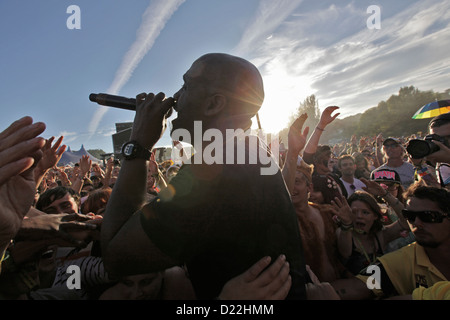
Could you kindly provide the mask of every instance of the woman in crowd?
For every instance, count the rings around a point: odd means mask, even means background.
[[[363,191],[357,191],[346,200],[344,197],[336,198],[332,202],[334,210],[340,221],[340,225],[336,232],[339,252],[346,267],[355,275],[372,263],[376,261],[377,257],[386,253],[387,244],[400,236],[401,231],[410,228],[404,218],[400,219],[389,225],[383,226],[381,209],[376,200],[370,193]]]

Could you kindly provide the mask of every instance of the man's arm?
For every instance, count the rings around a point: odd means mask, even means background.
[[[291,194],[293,190],[297,165],[297,161],[299,154],[303,149],[305,145],[307,135],[309,131],[309,127],[306,127],[302,134],[302,128],[307,118],[307,114],[305,113],[295,120],[291,126],[288,135],[288,149],[284,166],[282,170],[282,174],[289,192]]]
[[[143,230],[141,223],[141,210],[146,198],[147,160],[143,159],[124,160],[107,206],[102,225],[101,238],[103,256],[106,270],[113,276],[144,273],[160,270],[173,266],[172,262],[155,246]],[[155,96],[151,94],[141,94],[136,97],[138,102],[131,136],[131,140],[135,140],[144,148],[151,149],[161,136],[165,128],[165,116],[173,104],[173,99],[164,99],[164,94],[161,93]]]

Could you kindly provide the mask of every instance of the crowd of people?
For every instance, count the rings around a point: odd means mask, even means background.
[[[85,155],[74,165],[57,165],[64,151],[63,137],[44,139],[45,124],[26,116],[16,121],[0,133],[0,268],[0,298],[14,300],[118,300],[277,299],[431,299],[450,299],[450,177],[450,112],[431,119],[428,133],[442,136],[446,142],[433,141],[440,149],[418,160],[405,151],[409,141],[417,137],[360,137],[332,145],[320,144],[321,135],[339,114],[337,105],[325,108],[312,132],[303,126],[308,116],[304,113],[290,126],[287,150],[276,174],[264,175],[260,172],[268,163],[241,163],[234,152],[235,163],[193,163],[178,165],[169,160],[158,164],[151,150],[163,133],[168,115],[176,110],[178,116],[172,123],[172,130],[183,129],[195,134],[194,122],[202,120],[202,130],[248,129],[264,98],[262,79],[257,69],[246,60],[226,54],[206,54],[195,61],[183,77],[185,84],[173,97],[167,99],[163,93],[138,94],[136,113],[130,141],[124,145],[121,159],[108,159],[104,164],[94,163]],[[381,269],[381,286],[374,289],[367,285],[369,266]],[[245,144],[246,156],[272,152],[258,139],[257,151]],[[231,151],[224,140],[223,152]]]

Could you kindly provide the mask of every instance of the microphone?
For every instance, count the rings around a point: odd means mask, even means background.
[[[132,98],[128,98],[120,96],[105,94],[106,93],[101,93],[97,94],[91,93],[89,96],[89,100],[97,103],[104,106],[109,106],[123,109],[135,111],[136,109],[136,99]]]

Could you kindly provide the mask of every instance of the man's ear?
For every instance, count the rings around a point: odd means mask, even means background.
[[[208,103],[206,108],[204,112],[204,115],[208,117],[214,116],[218,114],[224,110],[226,105],[227,105],[227,97],[221,94],[215,94],[208,98]]]

